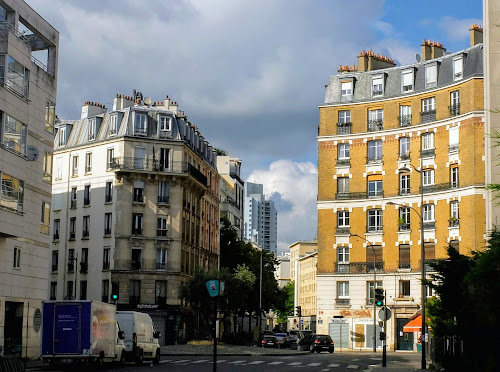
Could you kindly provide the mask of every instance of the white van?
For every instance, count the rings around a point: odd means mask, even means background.
[[[156,365],[160,360],[160,346],[158,340],[161,336],[160,333],[155,331],[152,319],[149,314],[131,311],[117,311],[116,318],[120,326],[120,329],[125,332],[124,342],[126,353],[126,359],[134,361],[138,364],[142,364],[144,360],[152,360]]]

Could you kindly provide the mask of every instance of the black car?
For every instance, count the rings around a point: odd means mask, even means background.
[[[278,348],[279,346],[279,342],[277,337],[273,335],[265,335],[261,342],[262,346],[265,348]]]
[[[311,353],[315,352],[319,353],[322,351],[328,351],[329,353],[333,353],[334,351],[334,343],[330,336],[328,335],[313,335],[311,338],[310,351]]]

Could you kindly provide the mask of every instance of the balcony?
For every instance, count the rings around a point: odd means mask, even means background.
[[[455,218],[451,218],[449,221],[449,227],[459,227],[460,223],[459,224],[459,219]]]
[[[81,262],[80,265],[80,273],[87,273],[88,271],[88,263],[86,262]]]
[[[53,264],[51,268],[52,273],[53,272],[57,272],[58,270],[58,266],[57,264]]]
[[[188,173],[196,180],[205,186],[207,186],[207,178],[205,175],[192,165],[188,163]]]
[[[406,152],[408,153],[400,153],[399,158],[398,156],[398,160],[403,161],[410,160],[410,152]]]
[[[348,200],[365,199],[366,197],[366,193],[362,192],[350,193],[351,192],[344,193],[346,192],[342,192],[340,193],[336,193],[336,197],[335,195],[336,200]]]
[[[436,110],[430,110],[428,111],[424,111],[420,113],[421,115],[421,124],[429,123],[435,121],[436,119]]]
[[[449,108],[450,116],[455,116],[460,115],[460,103],[456,103],[458,104],[450,105]]]
[[[134,195],[133,200],[134,203],[144,203],[144,195],[140,194],[136,195]]]
[[[374,120],[368,120],[368,131],[370,132],[383,130],[383,120],[381,119],[376,119]]]
[[[70,204],[70,208],[73,209],[77,207],[77,201],[78,200],[75,199],[71,200]]]
[[[409,115],[405,115],[399,116],[398,117],[399,126],[402,127],[406,127],[411,125],[411,119],[412,117],[410,113]]]
[[[377,156],[379,157],[367,157],[366,159],[366,163],[369,164],[382,164],[383,161],[382,156]]]
[[[112,201],[112,195],[106,195],[105,198],[105,203],[111,203]]]
[[[447,152],[452,153],[458,152],[459,148],[459,145],[457,144],[453,144],[449,145],[449,151]]]
[[[133,228],[132,231],[132,235],[141,236],[142,234],[142,229],[140,228]]]
[[[346,298],[339,298],[335,299],[336,306],[350,306],[350,299]]]
[[[459,188],[459,181],[452,181],[450,184],[450,189],[454,189]]]
[[[166,263],[161,263],[157,262],[156,265],[156,269],[159,270],[166,270]]]
[[[90,198],[84,198],[84,202],[83,206],[90,206]]]
[[[383,231],[383,227],[381,226],[367,226],[367,232],[370,233],[382,233]]]
[[[75,232],[70,232],[69,235],[69,240],[74,240],[76,236]]]
[[[350,166],[350,159],[337,159],[336,167],[337,165],[337,167],[342,166]]]
[[[104,231],[104,235],[107,236],[111,235],[112,231],[111,228],[106,228]]]
[[[71,262],[67,264],[67,271],[70,272],[74,272],[74,263]]]
[[[336,235],[349,235],[350,233],[350,227],[337,227],[336,230]]]
[[[423,193],[430,193],[435,192],[448,190],[451,188],[451,184],[449,183],[441,183],[443,184],[438,184],[423,186]],[[422,192],[422,188],[419,188],[419,192]]]
[[[57,232],[53,234],[53,241],[58,241],[59,239],[59,233]]]
[[[384,192],[381,190],[375,190],[371,191],[368,191],[367,193],[367,197],[370,198],[377,198],[382,197],[384,196]]]
[[[431,221],[433,222],[424,222],[423,225],[424,230],[429,229],[435,229],[435,221]]]
[[[399,223],[399,230],[397,231],[403,232],[410,231],[410,224],[408,223]]]
[[[399,195],[401,196],[405,195],[409,195],[410,193],[410,189],[409,187],[407,188],[401,188],[399,191]]]
[[[351,134],[352,130],[352,122],[340,123],[341,122],[337,123],[337,134],[342,135],[347,134]]]
[[[383,90],[377,89],[373,89],[372,91],[372,95],[373,97],[382,96],[383,94]]]
[[[336,272],[340,273],[359,274],[374,273],[374,262],[351,262],[347,264],[345,263],[337,263]],[[376,261],[375,266],[377,272],[384,272],[384,261]]]
[[[425,149],[420,151],[420,154],[422,158],[426,158],[435,157],[435,149]]]
[[[400,261],[398,265],[398,268],[401,269],[411,269],[411,262],[409,261]]]

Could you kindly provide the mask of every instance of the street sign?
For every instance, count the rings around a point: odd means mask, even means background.
[[[213,297],[214,297],[218,296],[219,292],[219,280],[210,280],[206,282],[206,286],[210,296]]]
[[[378,316],[379,316],[379,319],[384,320],[384,319],[388,320],[391,319],[392,314],[391,310],[386,307],[382,307],[384,308],[380,309]],[[385,318],[385,311],[387,308],[387,318]]]

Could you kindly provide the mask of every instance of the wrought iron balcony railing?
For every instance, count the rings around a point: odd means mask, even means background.
[[[367,232],[371,233],[378,232],[383,232],[383,226],[367,226]]]
[[[400,270],[401,269],[411,269],[411,262],[409,261],[400,261],[398,266]]]
[[[435,229],[435,222],[424,222],[423,225],[424,230],[427,229]]]
[[[166,268],[166,263],[161,263],[157,262],[156,265],[156,269],[159,270],[165,270]]]
[[[458,152],[459,148],[459,145],[457,144],[451,144],[453,145],[449,145],[449,153]]]
[[[346,298],[337,298],[336,300],[335,298],[336,305],[341,306],[346,306],[350,305],[350,299]]]
[[[366,197],[366,193],[362,192],[358,192],[354,193],[346,192],[348,193],[337,193],[336,195],[336,199],[339,200],[346,200],[365,199]]]
[[[450,105],[449,107],[450,115],[453,116],[460,115],[460,103],[456,103],[458,104]]]
[[[436,120],[436,110],[430,110],[428,111],[424,111],[420,113],[421,115],[421,123],[423,124],[432,122]]]
[[[169,196],[160,196],[162,195],[158,196],[158,203],[168,204],[169,202]]]
[[[385,266],[383,261],[377,261],[374,266],[374,262],[361,262],[339,263],[336,264],[336,272],[339,273],[359,274],[368,273],[373,273],[375,267],[377,272],[384,272],[384,268]]]
[[[453,218],[449,220],[449,227],[458,227],[460,225],[459,220],[460,219],[454,218]]]
[[[408,223],[399,223],[399,231],[401,232],[406,231],[410,231],[410,224]]]
[[[349,235],[350,233],[350,227],[337,227],[336,230],[336,235]]]
[[[103,262],[103,270],[109,270],[110,268],[110,263],[108,262]]]
[[[402,127],[410,126],[411,124],[411,114],[407,115],[404,115],[398,116],[399,126]]]
[[[336,165],[339,166],[350,166],[350,159],[337,159],[337,161]]]
[[[345,123],[337,123],[337,134],[350,134],[352,131],[352,124],[351,122],[347,122]]]
[[[383,120],[381,119],[377,119],[373,120],[368,120],[368,130],[369,132],[374,131],[379,131],[384,129],[383,126]]]
[[[88,263],[86,262],[81,262],[80,265],[80,273],[87,273],[88,271]]]
[[[424,149],[426,150],[421,150],[420,153],[422,158],[435,157],[435,149]]]
[[[408,153],[400,153],[399,156],[398,160],[409,160],[410,158],[410,152],[406,152]]]

